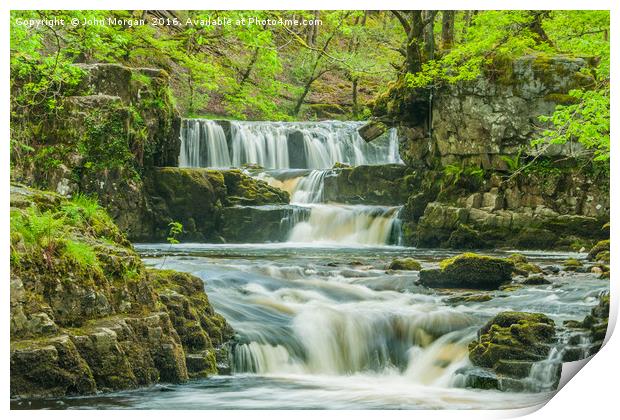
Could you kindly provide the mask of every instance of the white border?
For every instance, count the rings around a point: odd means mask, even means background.
[[[264,0],[260,2],[245,0],[200,1],[182,0],[138,0],[134,1],[122,0],[95,1],[87,2],[83,0],[3,0],[0,5],[2,27],[0,36],[3,58],[1,68],[3,83],[0,113],[2,117],[3,151],[0,155],[0,166],[6,169],[0,174],[4,187],[0,217],[2,221],[1,232],[5,251],[9,246],[9,141],[9,36],[8,13],[10,9],[185,9],[225,10],[298,9],[308,10],[363,9],[534,9],[601,9],[612,10],[611,39],[613,80],[618,76],[618,33],[620,26],[618,16],[619,2],[615,0],[568,0],[540,1],[530,0],[512,1],[474,0],[462,1],[450,0],[420,1],[384,0],[380,2],[369,0],[326,0],[304,1]],[[510,417],[537,411],[529,418],[587,419],[592,418],[608,419],[617,416],[618,402],[616,383],[619,373],[620,339],[616,336],[608,334],[608,343],[576,378],[570,381],[543,409],[536,411],[538,407],[518,410],[470,411],[439,410],[435,411],[325,411],[320,413],[309,411],[297,411],[293,414],[283,411],[219,411],[215,413],[194,412],[140,411],[125,412],[113,411],[79,412],[47,411],[10,411],[10,415],[16,418],[41,417],[60,418],[89,416],[102,418],[113,415],[122,417],[160,419],[178,415],[200,419],[212,415],[221,418],[289,418],[292,414],[297,418],[313,418],[317,416],[332,418],[374,418],[387,415],[393,418],[409,418],[474,419]],[[4,410],[9,410],[9,338],[8,318],[6,314],[2,326],[2,362],[4,375],[1,386]],[[7,251],[1,265],[3,307],[8,315],[9,301],[9,260]],[[618,89],[612,83],[612,145],[618,140]],[[619,292],[618,282],[612,277],[612,313],[610,317],[610,326],[615,325],[618,311],[617,297]],[[612,223],[611,233],[613,261],[620,238],[620,230]],[[618,189],[612,184],[611,198],[612,206],[612,220],[618,213]],[[616,179],[620,157],[611,153],[612,172],[611,178]],[[562,382],[566,382],[566,372],[583,363],[576,363],[566,367]],[[612,273],[616,272],[615,265],[612,261]]]

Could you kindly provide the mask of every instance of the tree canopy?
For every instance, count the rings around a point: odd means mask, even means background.
[[[21,114],[53,112],[61,96],[68,94],[82,76],[74,63],[108,62],[165,69],[172,77],[172,93],[181,112],[187,116],[213,116],[242,119],[304,119],[322,117],[362,119],[369,116],[368,104],[393,80],[402,77],[410,88],[425,88],[475,79],[492,60],[515,58],[526,53],[566,54],[596,58],[598,65],[594,72],[596,84],[592,89],[569,92],[575,103],[559,106],[552,116],[541,116],[541,123],[547,126],[539,143],[560,143],[574,138],[595,151],[596,159],[607,160],[609,156],[609,11],[192,11],[77,11],[12,11],[11,18],[12,113]],[[66,22],[94,22],[112,19],[114,24],[51,25],[51,19],[62,19]],[[294,20],[305,24],[285,24]]]

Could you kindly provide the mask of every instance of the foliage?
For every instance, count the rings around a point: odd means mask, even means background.
[[[514,157],[506,156],[500,156],[500,158],[507,164],[509,172],[514,172],[518,170],[520,168],[521,164],[521,155],[523,150],[521,147]]]
[[[572,141],[578,141],[587,149],[593,150],[595,161],[609,161],[610,153],[610,100],[608,88],[588,91],[580,90],[573,90],[568,94],[579,101],[575,104],[567,105],[557,105],[554,113],[550,116],[542,115],[538,118],[541,122],[550,123],[551,128],[544,130],[540,138],[533,141],[533,145],[550,144],[562,144]]]
[[[183,225],[179,222],[175,221],[171,221],[168,225],[170,229],[168,234],[167,241],[171,244],[177,244],[180,242],[177,238],[179,235],[183,233]]]
[[[446,183],[449,185],[455,185],[465,177],[471,178],[478,182],[482,181],[484,178],[484,171],[482,168],[475,166],[465,166],[449,164],[443,168],[443,173],[442,184]]]
[[[74,262],[79,266],[83,268],[94,269],[99,268],[99,262],[93,248],[86,243],[70,239],[69,239],[64,242],[64,252],[65,256]]]

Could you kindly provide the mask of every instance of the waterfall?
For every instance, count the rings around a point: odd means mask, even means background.
[[[368,206],[324,205],[311,205],[309,218],[295,225],[289,236],[289,242],[360,245],[383,245],[396,242],[393,238],[399,207]]]
[[[461,366],[467,358],[467,344],[473,337],[474,332],[469,327],[474,324],[473,318],[455,310],[435,311],[427,307],[409,309],[406,313],[387,311],[382,306],[363,308],[356,305],[342,304],[338,309],[328,304],[314,305],[298,313],[292,321],[292,336],[284,341],[279,336],[280,344],[260,343],[255,341],[235,346],[233,364],[236,372],[249,372],[265,374],[302,373],[341,375],[369,371],[382,372],[403,371],[413,382],[428,383],[438,380],[448,381],[452,372]],[[435,336],[442,336],[437,340],[433,341]]]
[[[357,132],[364,122],[347,122],[333,121],[311,122],[217,121],[201,119],[185,119],[182,124],[181,137],[181,151],[178,165],[186,167],[240,167],[250,164],[258,165],[264,168],[273,169],[303,168],[308,169],[328,169],[338,162],[353,165],[396,163],[402,163],[398,153],[398,140],[395,129],[391,129],[389,133],[370,143],[365,142]],[[224,126],[229,126],[228,137],[225,133]]]
[[[203,167],[226,168],[231,166],[225,134],[223,129],[220,125],[213,121],[207,120],[183,120],[181,132],[181,143],[179,159],[179,167]]]

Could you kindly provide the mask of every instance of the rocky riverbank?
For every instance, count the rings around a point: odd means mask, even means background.
[[[214,312],[204,291],[202,280],[187,274],[146,268],[124,235],[95,201],[79,195],[70,200],[56,194],[13,185],[11,195],[11,397],[54,397],[133,388],[159,382],[182,382],[193,377],[204,377],[226,369],[227,361],[226,343],[232,337],[232,330],[221,316]]]

